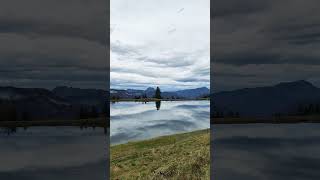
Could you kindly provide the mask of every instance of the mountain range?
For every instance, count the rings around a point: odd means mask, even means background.
[[[62,86],[51,90],[36,88],[0,87],[0,115],[2,115],[0,121],[5,119],[4,114],[10,111],[15,111],[16,115],[15,119],[22,120],[26,114],[30,117],[25,119],[73,119],[78,118],[84,108],[88,112],[96,108],[97,113],[108,113],[109,107],[108,99],[110,94],[111,97],[116,96],[120,98],[133,98],[145,95],[148,97],[153,97],[155,93],[155,89],[150,87],[145,90],[139,90],[133,89],[121,90],[111,89],[109,95],[109,91],[96,89],[82,89]],[[213,115],[218,112],[226,114],[230,112],[238,113],[242,116],[272,116],[279,113],[286,114],[294,114],[301,105],[305,106],[312,104],[320,105],[320,89],[309,82],[301,79],[300,81],[284,82],[271,86],[248,88],[230,91],[219,92],[211,94],[212,98],[211,112]],[[166,92],[162,92],[161,95],[164,98],[172,98],[191,99],[208,96],[210,92],[209,88],[201,87],[203,88],[190,89]]]
[[[292,114],[296,113],[298,108],[302,105],[317,104],[320,102],[320,89],[309,82],[304,80],[298,80],[300,81],[288,82],[284,82],[271,86],[251,88],[247,88],[231,91],[220,92],[212,94],[212,99],[213,105],[211,111],[213,113],[217,113],[217,112],[225,114],[229,112],[238,113],[242,116],[271,116],[275,114]]]
[[[45,120],[49,119],[60,120],[65,120],[78,119],[94,117],[98,114],[109,114],[109,95],[113,96],[115,95],[121,98],[134,98],[138,96],[146,95],[148,97],[153,97],[155,93],[155,88],[148,88],[144,90],[127,89],[127,90],[114,90],[109,91],[98,89],[84,89],[62,86],[50,90],[39,88],[28,88],[6,87],[0,87],[0,121],[13,120]],[[202,97],[209,94],[209,89],[205,88],[195,88],[197,89],[192,89],[169,92],[164,92],[161,94],[163,98],[178,98],[189,99]]]
[[[165,91],[161,93],[162,98],[165,99],[192,99],[201,98],[209,95],[210,94],[210,90],[208,88],[204,87],[199,87],[201,88],[189,89],[174,91]],[[150,87],[145,90],[128,89],[124,90],[112,89],[110,91],[110,97],[112,98],[127,99],[143,97],[151,98],[154,97],[156,89]]]
[[[5,87],[0,87],[0,116],[0,120],[6,120],[10,119],[19,120],[31,120],[62,119],[79,119],[81,115],[84,116],[90,116],[94,110],[94,114],[108,113],[109,109],[107,101],[109,96],[109,92],[104,90],[90,89],[82,89],[62,86],[64,87],[58,87],[52,90],[37,88],[27,88]]]

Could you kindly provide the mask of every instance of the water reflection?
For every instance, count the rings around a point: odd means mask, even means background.
[[[155,102],[156,106],[156,109],[159,110],[160,110],[161,105],[161,101],[157,101]]]
[[[319,179],[320,175],[319,166],[320,168],[320,124],[285,124],[281,125],[271,124],[261,124],[257,125],[214,125],[211,133],[213,141],[212,146],[213,151],[214,167],[213,179],[220,179],[231,180],[235,179],[242,180],[269,179],[277,180],[290,179],[295,180],[306,179],[315,180]]]
[[[9,135],[14,133],[18,130],[17,129],[16,127],[1,127],[0,130],[0,135],[5,134],[5,135]]]
[[[27,131],[29,127],[30,128],[33,128],[31,127],[26,126],[22,127],[0,127],[0,136],[3,135],[9,135],[7,136],[17,133],[18,129],[20,131],[22,130]],[[103,129],[104,134],[107,135],[107,129],[109,128],[105,127],[100,127],[92,126],[80,125],[79,127],[77,126],[68,126],[74,128],[79,128],[81,130],[91,129],[96,130],[94,129],[99,128]],[[57,127],[64,127],[62,126],[56,126]],[[52,126],[52,127],[56,127],[54,126]],[[50,127],[49,125],[48,127]]]
[[[159,101],[154,104],[151,102],[147,103],[135,102],[122,102],[111,104],[111,115],[110,134],[111,144],[125,143],[131,141],[147,139],[159,136],[173,134],[177,133],[209,128],[210,127],[209,120],[209,101]]]
[[[106,173],[108,159],[107,155],[108,151],[108,139],[104,132],[104,128],[94,128],[81,129],[78,127],[58,127],[28,127],[27,131],[22,128],[2,128],[0,136],[0,160],[7,163],[0,163],[0,179],[10,179],[14,180],[27,179],[44,179],[48,180],[61,179],[74,179],[85,180],[89,179],[96,180],[105,180],[108,176]],[[11,132],[8,137],[7,132]]]

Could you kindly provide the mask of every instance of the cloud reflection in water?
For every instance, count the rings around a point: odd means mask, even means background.
[[[208,128],[210,127],[209,120],[209,101],[162,101],[160,105],[153,102],[145,103],[147,104],[136,102],[120,102],[111,105],[111,128],[110,132],[111,140],[111,144],[125,143],[129,141],[141,140],[166,135],[202,129]]]

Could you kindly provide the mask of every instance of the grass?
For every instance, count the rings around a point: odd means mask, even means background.
[[[164,179],[182,180],[193,179],[210,179],[210,131],[207,129],[193,132],[173,135],[160,137],[148,140],[135,142],[130,142],[125,144],[117,145],[111,147],[111,179],[119,180],[126,179],[153,179],[157,180]]]

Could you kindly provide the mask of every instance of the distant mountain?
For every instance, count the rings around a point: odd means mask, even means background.
[[[37,120],[56,119],[60,120],[67,119],[79,119],[81,115],[92,113],[90,114],[93,115],[92,111],[96,111],[98,113],[105,112],[108,104],[107,99],[109,92],[107,91],[91,89],[83,89],[64,87],[58,87],[51,91],[46,89],[34,88],[0,87],[0,121],[13,120]]]
[[[96,105],[103,104],[106,102],[109,96],[109,92],[104,90],[94,89],[84,89],[69,87],[63,86],[59,86],[61,87],[57,87],[51,91],[56,95],[56,96],[64,98],[66,100],[71,103],[76,104]]]
[[[176,91],[172,91],[162,92],[161,94],[162,98],[166,99],[169,98],[191,99],[198,98],[209,95],[210,94],[210,90],[209,89],[205,87],[200,87],[202,88],[190,89]],[[145,90],[133,90],[135,89],[119,90],[113,89],[110,91],[111,95],[111,98],[118,98],[122,99],[127,98],[134,98],[147,96],[148,98],[152,98],[155,94],[155,89],[151,87],[150,87]]]
[[[252,88],[248,88],[237,90],[225,92],[213,93],[213,108],[212,112],[222,112],[225,114],[229,112],[238,113],[242,116],[271,116],[277,113],[289,114],[296,112],[300,104],[320,103],[320,89],[308,82],[303,80],[299,80],[301,81],[287,82],[280,83],[274,86]]]
[[[202,88],[190,89],[189,89],[177,91],[174,93],[177,93],[177,95],[183,98],[197,98],[205,96],[210,94],[210,90],[209,89],[205,87],[200,87]]]
[[[147,88],[144,92],[145,95],[149,98],[154,96],[155,95],[155,91],[157,91],[153,88],[149,87],[150,88]]]
[[[45,97],[51,99],[58,99],[62,101],[63,100],[55,95],[55,94],[48,90],[39,88],[25,88],[7,87],[0,87],[0,99],[5,100],[20,100],[32,97],[33,98]]]
[[[27,114],[28,118],[32,116],[33,119],[41,119],[54,118],[58,116],[65,118],[69,118],[73,116],[71,109],[71,103],[62,98],[57,96],[50,91],[45,89],[27,88],[4,87],[0,87],[0,100],[1,112],[0,114],[1,120],[8,120],[3,117],[11,107],[11,112],[13,109],[16,115],[15,120],[22,120],[23,116]]]

